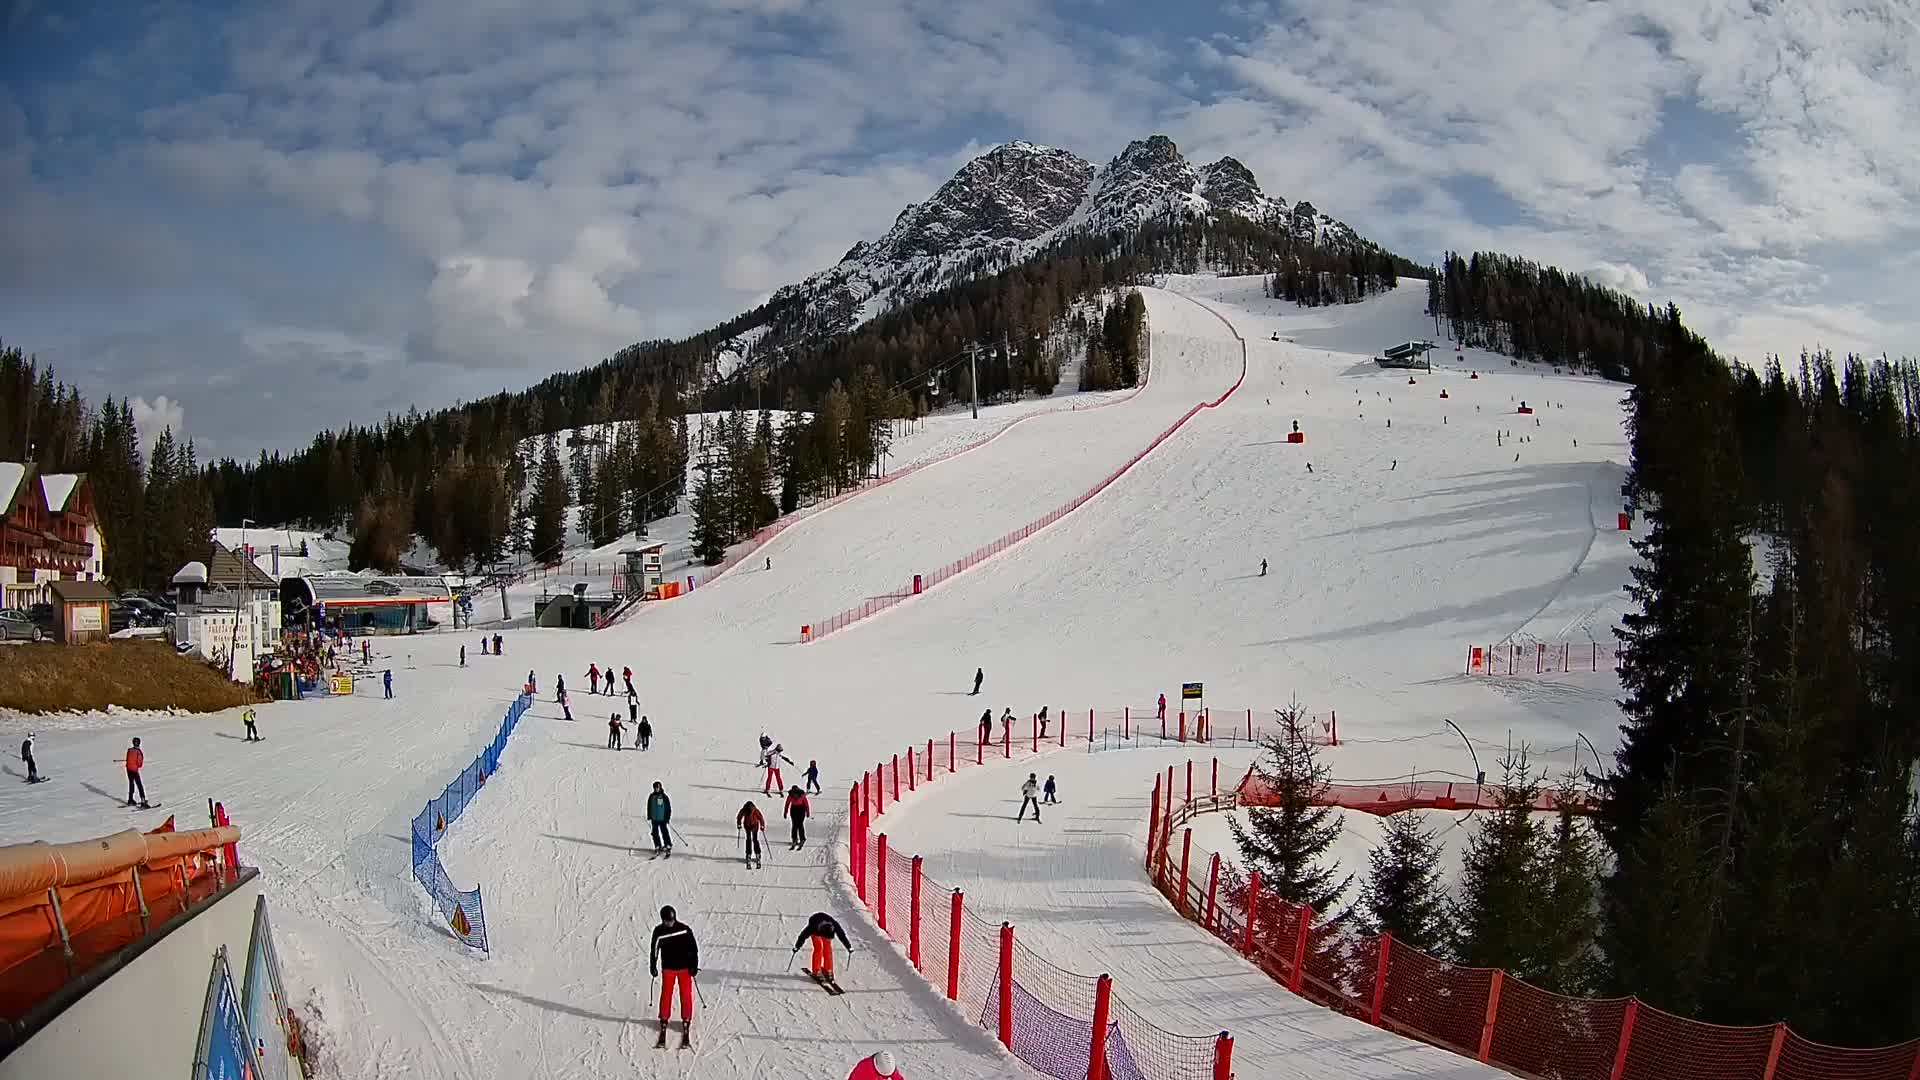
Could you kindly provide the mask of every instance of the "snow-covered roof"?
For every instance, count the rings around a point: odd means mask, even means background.
[[[204,562],[192,561],[181,567],[171,579],[174,584],[207,584],[209,576],[208,567]]]
[[[18,462],[0,461],[0,512],[4,512],[11,507],[16,492],[27,473],[27,465]]]
[[[57,513],[65,511],[67,503],[76,489],[81,478],[80,474],[56,474],[42,473],[39,477],[49,511]]]

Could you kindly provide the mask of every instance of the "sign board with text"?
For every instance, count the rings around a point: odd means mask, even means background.
[[[1203,684],[1199,682],[1187,682],[1182,684],[1182,700],[1196,700],[1203,698]]]

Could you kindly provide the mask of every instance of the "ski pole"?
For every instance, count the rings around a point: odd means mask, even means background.
[[[797,956],[798,949],[795,949],[791,954],[790,952],[789,962],[786,968],[787,973],[790,973],[795,959]]]
[[[669,829],[674,837],[682,846],[690,849],[690,845],[686,845],[683,836],[678,832],[677,828],[672,827],[669,823]]]

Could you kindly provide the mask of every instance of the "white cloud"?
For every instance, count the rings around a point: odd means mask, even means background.
[[[149,450],[165,430],[171,429],[177,439],[183,440],[188,437],[184,422],[185,413],[182,405],[164,395],[158,395],[151,400],[137,396],[129,398],[128,402],[143,448]]]

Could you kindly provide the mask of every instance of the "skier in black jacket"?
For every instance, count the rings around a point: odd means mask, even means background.
[[[818,978],[831,982],[834,976],[833,967],[832,940],[837,937],[850,953],[853,948],[840,925],[829,913],[816,912],[809,919],[804,929],[797,939],[793,951],[797,954],[801,946],[811,938],[813,945],[808,972]]]
[[[698,972],[698,949],[696,939],[690,927],[678,922],[674,908],[666,905],[661,910],[661,923],[652,930],[649,959],[650,974],[659,977],[663,968],[665,972],[659,1004],[659,1033],[655,1047],[664,1049],[674,990],[678,987],[681,1016],[681,1050],[690,1047],[690,1022],[694,993],[693,981]]]

